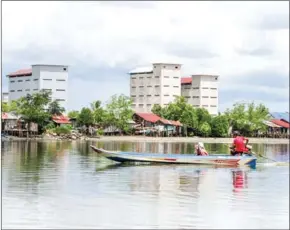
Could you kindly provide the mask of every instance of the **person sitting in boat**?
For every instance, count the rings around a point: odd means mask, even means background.
[[[248,143],[249,139],[242,136],[240,134],[238,131],[234,131],[233,136],[234,139],[231,148],[231,155],[235,156],[237,155],[239,156],[243,154],[248,152],[248,149],[246,147]],[[246,140],[246,144],[245,142]]]
[[[197,142],[199,143],[195,145],[195,148],[197,156],[208,156],[208,153],[205,148],[202,142]]]

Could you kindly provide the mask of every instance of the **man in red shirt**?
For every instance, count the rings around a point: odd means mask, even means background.
[[[248,148],[247,150],[246,146],[248,143],[248,138],[246,138],[240,135],[238,131],[235,131],[233,134],[234,139],[231,148],[231,155],[242,155],[244,153],[248,152]],[[246,143],[243,142],[246,141]]]

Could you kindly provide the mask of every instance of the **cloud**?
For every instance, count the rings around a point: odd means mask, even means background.
[[[220,75],[220,88],[221,104],[226,104],[229,99],[235,99],[256,97],[256,93],[261,92],[268,87],[275,87],[265,99],[259,98],[266,103],[273,101],[270,97],[278,99],[276,91],[285,90],[289,84],[289,20],[289,2],[283,2],[167,2],[35,2],[7,2],[2,3],[2,34],[2,53],[3,75],[20,68],[26,68],[33,64],[66,64],[70,66],[69,83],[70,98],[69,109],[77,109],[88,104],[95,99],[106,99],[116,92],[129,94],[129,78],[127,72],[137,66],[149,65],[153,62],[174,62],[182,64],[183,75],[203,73]],[[247,89],[247,95],[234,93],[228,89],[236,89],[240,86]],[[3,85],[7,87],[7,79],[3,76]],[[286,101],[290,98],[285,94]]]

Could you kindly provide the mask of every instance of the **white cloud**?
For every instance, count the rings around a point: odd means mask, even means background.
[[[148,65],[152,62],[168,61],[182,63],[184,75],[200,73],[219,74],[222,82],[230,87],[233,78],[250,72],[272,70],[282,75],[289,74],[289,6],[289,2],[181,2],[176,2],[32,2],[3,2],[3,65],[22,64],[44,63],[68,64],[74,67],[93,68],[131,69],[136,66]],[[88,99],[79,91],[80,87],[74,88],[82,84],[87,86],[87,82],[71,83],[72,89],[81,101],[85,105]],[[110,86],[128,95],[129,87],[121,89],[112,82]],[[92,78],[90,84],[99,87],[99,79]],[[104,97],[109,97],[110,92],[106,90]],[[126,72],[120,72],[125,78]],[[71,81],[76,82],[71,74]]]

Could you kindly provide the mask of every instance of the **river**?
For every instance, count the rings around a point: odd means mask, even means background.
[[[188,143],[152,143],[108,142],[57,142],[17,141],[13,142],[3,141],[2,146],[2,228],[30,229],[37,228],[80,229],[113,228],[117,229],[142,228],[161,228],[165,229],[196,228],[268,229],[289,229],[289,166],[259,166],[255,169],[238,169],[190,166],[180,165],[128,166],[117,166],[99,156],[90,149],[89,145],[93,144],[110,150],[128,150],[154,152],[189,153],[193,152],[193,145]],[[289,161],[289,145],[285,144],[272,145],[266,144],[252,144],[255,152],[263,153],[268,157],[281,161]],[[228,152],[227,146],[223,144],[204,144],[210,153],[224,153]]]

